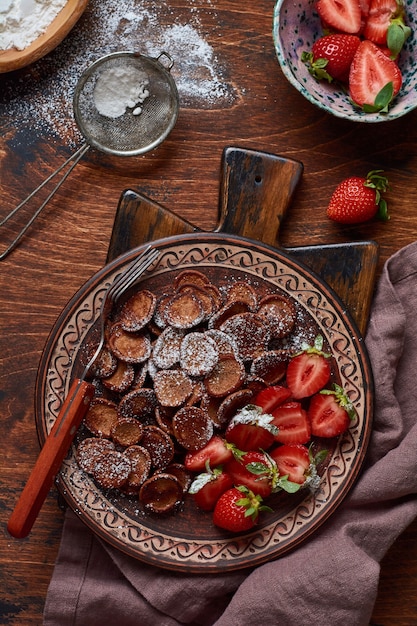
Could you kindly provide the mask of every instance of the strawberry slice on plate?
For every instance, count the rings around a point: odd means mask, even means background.
[[[249,489],[255,494],[259,495],[263,498],[267,497],[271,494],[276,478],[278,478],[276,466],[264,452],[252,450],[247,452],[242,455],[235,458],[226,464],[225,471],[231,478],[235,486],[243,485]]]
[[[287,400],[291,397],[291,392],[288,388],[278,385],[270,386],[263,389],[257,394],[253,400],[253,404],[257,406],[261,407],[264,413],[271,413],[277,406],[281,404]]]
[[[207,465],[212,468],[224,464],[233,457],[233,446],[229,445],[221,436],[214,435],[205,446],[198,450],[187,453],[184,460],[185,467],[190,471],[197,472],[203,472],[207,467]]]
[[[221,468],[216,468],[213,470],[208,469],[208,471],[198,475],[193,481],[188,491],[194,496],[194,499],[198,507],[205,511],[209,511],[213,510],[217,501],[224,492],[233,487],[233,480],[229,475],[223,472]]]
[[[278,431],[274,438],[278,442],[288,444],[303,444],[308,442],[311,436],[311,425],[307,413],[302,407],[301,403],[296,401],[282,404],[273,413],[273,424],[277,427]]]
[[[308,448],[302,445],[285,444],[276,448],[272,451],[270,453],[271,458],[276,462],[280,475],[283,476],[287,475],[289,480],[295,483],[304,484],[307,478],[311,462]]]
[[[308,414],[311,424],[312,434],[317,437],[330,438],[338,436],[345,432],[349,428],[351,421],[355,419],[356,413],[354,408],[348,397],[340,386],[334,384],[334,391],[324,390],[312,397],[309,405]]]
[[[361,28],[361,8],[359,0],[318,0],[316,7],[318,13],[323,23],[325,23],[326,27],[337,31],[349,34],[358,34]]]
[[[274,436],[276,432],[276,428],[272,423],[272,415],[264,413],[260,407],[252,404],[244,407],[232,418],[226,430],[225,437],[228,443],[232,444],[241,451],[246,451],[258,449],[268,449],[274,442]]]
[[[294,399],[301,399],[310,396],[319,391],[326,385],[330,378],[331,370],[329,362],[330,355],[322,351],[323,345],[323,339],[319,334],[315,339],[313,347],[306,344],[302,344],[302,352],[292,357],[287,369],[286,381]]]
[[[391,59],[374,43],[365,40],[359,45],[352,62],[349,78],[349,87],[351,100],[366,112],[386,112],[393,99],[400,90],[402,83],[402,74],[397,64]]]

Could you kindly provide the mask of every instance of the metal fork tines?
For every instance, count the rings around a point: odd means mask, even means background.
[[[87,364],[80,380],[84,380],[92,366],[98,357],[104,345],[106,320],[112,308],[123,294],[129,289],[150,266],[161,253],[150,245],[128,266],[128,267],[122,274],[117,277],[107,290],[102,301],[99,317],[100,325],[100,339],[97,347],[93,355]]]

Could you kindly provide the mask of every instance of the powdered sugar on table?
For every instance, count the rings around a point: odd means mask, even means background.
[[[84,71],[101,56],[117,51],[134,51],[156,58],[165,50],[175,62],[171,73],[176,83],[182,108],[195,107],[202,109],[221,108],[232,105],[236,97],[235,88],[224,78],[227,74],[208,39],[217,36],[218,20],[211,0],[189,0],[189,13],[178,15],[175,8],[148,0],[109,0],[105,3],[95,0],[90,0],[86,10],[77,26],[64,41],[57,50],[38,63],[39,71],[32,76],[29,69],[21,80],[5,81],[0,100],[7,116],[13,121],[13,128],[30,128],[36,135],[54,137],[61,146],[63,142],[71,147],[79,143],[81,138],[73,117],[72,100],[76,84]],[[213,23],[213,33],[201,32],[200,11],[211,14]]]

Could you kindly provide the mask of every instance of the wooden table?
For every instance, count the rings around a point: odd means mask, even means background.
[[[217,222],[220,162],[223,149],[230,145],[265,151],[303,162],[304,174],[280,233],[283,246],[315,245],[373,239],[380,245],[379,274],[387,257],[417,238],[416,200],[417,194],[417,111],[387,125],[355,124],[331,117],[312,106],[287,83],[277,63],[271,34],[274,3],[270,0],[231,2],[224,0],[176,0],[170,7],[155,9],[153,2],[136,2],[137,12],[144,20],[133,46],[126,46],[129,36],[126,25],[105,41],[108,31],[127,2],[110,1],[112,20],[104,21],[98,0],[93,0],[74,30],[57,50],[29,68],[0,76],[1,124],[1,216],[5,215],[64,160],[80,142],[68,101],[68,80],[105,52],[133,47],[146,54],[159,45],[161,34],[171,35],[169,51],[175,58],[174,74],[182,100],[178,123],[168,139],[156,150],[140,157],[119,158],[92,151],[83,159],[13,253],[0,263],[1,357],[1,408],[0,437],[4,443],[1,458],[0,492],[2,525],[0,555],[1,581],[0,623],[39,625],[47,589],[60,540],[63,517],[54,490],[50,494],[29,538],[15,541],[6,533],[6,522],[39,451],[33,412],[33,397],[37,368],[46,338],[63,306],[84,282],[105,263],[115,212],[121,192],[127,188],[136,189],[203,229],[212,230]],[[382,563],[380,590],[373,617],[376,624],[417,625],[417,520],[398,539]],[[375,168],[385,169],[393,185],[389,197],[391,220],[386,224],[373,222],[357,227],[340,227],[327,219],[324,211],[335,185],[348,174],[363,175]],[[201,43],[191,56],[193,42]]]

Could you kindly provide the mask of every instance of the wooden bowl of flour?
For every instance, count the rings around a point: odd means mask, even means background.
[[[56,46],[60,44],[76,23],[86,8],[89,0],[67,0],[65,5],[41,35],[23,50],[19,50],[15,48],[4,50],[0,50],[0,73],[8,72],[22,68],[38,60],[53,50]]]

